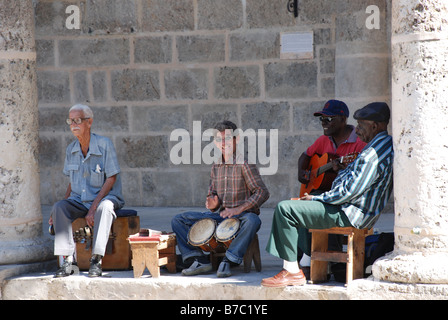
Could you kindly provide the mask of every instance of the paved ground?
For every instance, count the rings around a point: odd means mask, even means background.
[[[230,278],[218,279],[214,273],[192,277],[184,277],[180,273],[170,274],[164,269],[160,278],[152,278],[147,269],[141,278],[134,280],[132,271],[106,271],[104,277],[92,279],[87,277],[84,271],[80,275],[59,279],[53,278],[54,271],[43,272],[37,272],[12,278],[4,283],[2,290],[2,299],[55,300],[93,299],[122,300],[136,299],[193,300],[223,299],[228,300],[248,299],[260,300],[317,299],[325,300],[348,299],[346,287],[341,283],[333,281],[319,285],[306,285],[302,287],[290,287],[282,289],[265,288],[260,286],[261,279],[275,275],[282,268],[282,261],[268,254],[265,249],[271,225],[273,209],[265,208],[261,212],[262,226],[258,233],[259,237],[262,263],[262,272],[256,272],[252,266],[251,273],[244,273],[242,266],[231,269],[233,274]],[[199,208],[191,208],[165,207],[161,208],[145,207],[127,207],[138,211],[141,227],[167,231],[171,231],[170,225],[171,217],[180,212],[190,210],[203,210]],[[376,225],[377,232],[388,232],[393,231],[393,214],[383,214]],[[51,207],[43,205],[43,231],[50,240],[47,223]]]
[[[128,209],[133,209],[137,211],[140,218],[140,224],[141,228],[147,228],[164,231],[171,231],[171,219],[177,214],[181,212],[192,211],[200,211],[204,210],[203,208],[193,207],[125,207]],[[271,270],[280,271],[282,266],[282,261],[266,252],[265,248],[267,243],[271,228],[273,212],[273,208],[262,208],[260,216],[262,223],[261,227],[258,233],[260,245],[260,250],[263,270]],[[375,226],[375,231],[380,232],[393,232],[393,227],[394,219],[393,214],[383,214]],[[43,231],[48,234],[48,220],[51,208],[51,206],[42,206],[43,222]],[[146,269],[145,273],[149,274]],[[252,270],[255,274],[257,273],[253,270]],[[237,272],[238,268],[234,271]]]

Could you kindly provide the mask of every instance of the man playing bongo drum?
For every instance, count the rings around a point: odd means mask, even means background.
[[[212,266],[209,260],[200,247],[191,245],[188,240],[188,234],[193,224],[205,218],[210,218],[219,223],[228,218],[238,218],[240,222],[240,228],[227,250],[225,256],[219,266],[217,272],[217,277],[227,277],[231,275],[230,266],[240,264],[248,247],[261,225],[261,221],[259,217],[261,205],[269,198],[269,193],[262,180],[256,165],[248,163],[241,154],[237,153],[237,146],[240,137],[235,124],[229,121],[223,121],[215,126],[216,131],[215,140],[216,145],[222,153],[222,159],[218,163],[214,163],[211,170],[211,179],[208,194],[205,205],[209,211],[203,212],[187,212],[176,215],[171,222],[172,229],[176,234],[177,242],[184,264],[189,267],[182,270],[182,274],[187,276],[205,273],[212,270]]]

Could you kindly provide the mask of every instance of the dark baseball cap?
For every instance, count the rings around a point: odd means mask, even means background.
[[[384,102],[373,102],[356,111],[354,114],[354,118],[357,120],[369,120],[377,122],[384,122],[388,123],[390,119],[390,110],[388,105]]]
[[[323,115],[328,116],[335,116],[340,115],[344,116],[349,117],[349,110],[347,106],[344,102],[337,100],[330,100],[326,102],[322,111],[314,113],[314,116],[319,116]]]

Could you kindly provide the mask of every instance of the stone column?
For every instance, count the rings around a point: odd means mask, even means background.
[[[391,37],[392,51],[392,121],[395,154],[394,167],[395,219],[395,247],[393,253],[376,262],[373,267],[373,274],[376,279],[405,283],[448,284],[448,144],[447,140],[448,124],[448,0],[392,0],[392,33]]]
[[[0,265],[22,264],[46,260],[50,257],[51,246],[42,236],[42,218],[39,191],[38,146],[38,112],[36,78],[36,58],[34,38],[34,12],[31,0],[23,1],[0,0],[0,156]]]

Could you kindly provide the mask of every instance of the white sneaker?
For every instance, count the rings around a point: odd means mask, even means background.
[[[187,276],[196,275],[209,272],[212,270],[212,266],[211,263],[206,264],[200,263],[196,260],[195,260],[189,268],[185,269],[182,270],[182,275]]]

